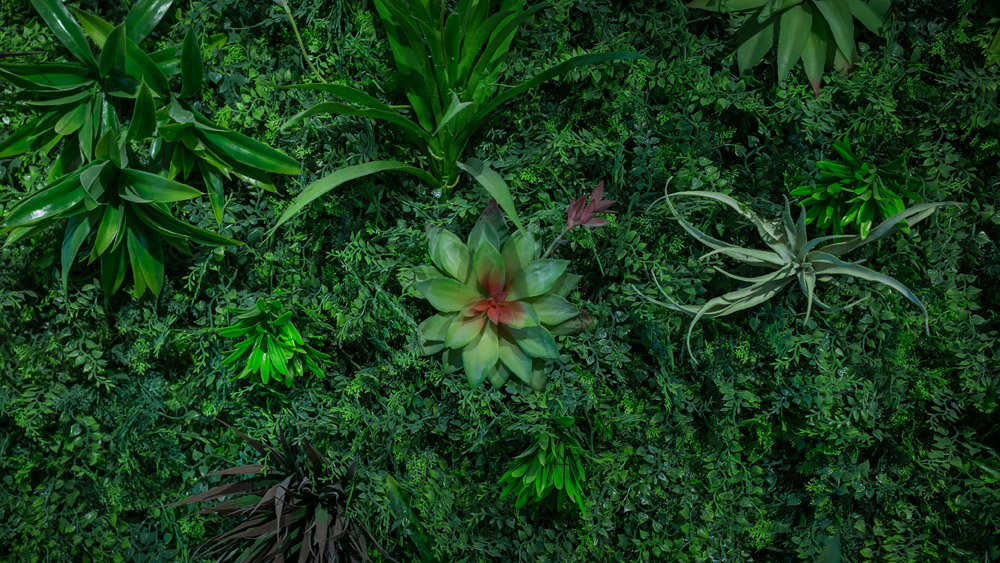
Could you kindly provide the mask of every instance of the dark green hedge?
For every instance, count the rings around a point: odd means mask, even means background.
[[[68,297],[59,290],[58,231],[0,249],[0,561],[186,561],[197,544],[229,523],[185,516],[193,507],[155,508],[206,488],[202,474],[257,459],[218,419],[257,437],[295,426],[336,461],[360,460],[351,510],[400,561],[417,560],[416,550],[389,508],[384,482],[392,474],[409,494],[441,561],[811,561],[838,530],[850,561],[992,561],[1000,557],[1000,437],[998,427],[1000,287],[1000,111],[997,103],[1000,69],[984,64],[984,51],[1000,24],[985,0],[961,17],[955,2],[899,1],[887,40],[860,30],[861,58],[851,76],[830,73],[817,99],[798,67],[783,85],[776,84],[772,54],[748,75],[736,76],[732,40],[738,19],[694,11],[672,1],[558,0],[518,36],[506,73],[513,79],[583,51],[636,50],[650,58],[587,68],[542,86],[505,108],[479,136],[473,152],[506,176],[523,212],[549,241],[561,230],[567,202],[603,179],[619,211],[608,228],[573,231],[559,252],[584,279],[572,300],[597,319],[588,332],[566,339],[545,394],[520,387],[468,389],[463,374],[442,375],[436,359],[417,356],[415,328],[431,308],[397,281],[401,269],[427,261],[425,231],[428,222],[466,233],[489,198],[467,182],[444,202],[410,179],[387,175],[343,187],[269,240],[262,237],[300,186],[347,163],[413,155],[394,131],[360,118],[332,117],[279,133],[278,125],[312,101],[312,94],[275,88],[310,78],[282,10],[266,0],[180,0],[157,31],[163,44],[179,42],[189,25],[229,38],[209,59],[202,105],[218,122],[273,144],[303,161],[303,177],[282,180],[277,197],[235,184],[222,231],[248,246],[218,251],[202,247],[170,261],[163,294],[134,300],[126,291],[105,302],[91,266],[74,268]],[[655,202],[669,177],[672,188],[724,190],[768,216],[776,216],[788,191],[816,173],[811,163],[830,155],[832,137],[848,133],[860,155],[879,163],[904,155],[910,172],[926,180],[924,198],[966,202],[967,210],[946,209],[908,235],[895,235],[856,255],[911,287],[930,311],[930,337],[915,306],[885,288],[850,280],[824,290],[827,302],[866,301],[845,313],[817,314],[803,327],[803,298],[792,292],[764,307],[698,326],[691,341],[700,363],[694,367],[682,349],[689,319],[647,303],[638,294],[655,295],[654,276],[688,302],[735,287],[698,258],[704,253]],[[220,363],[230,345],[215,332],[232,321],[228,310],[272,294],[300,310],[315,345],[331,355],[324,378],[306,377],[289,390],[231,379]],[[301,0],[292,7],[307,48],[326,77],[391,97],[394,76],[383,30],[367,1]],[[499,478],[552,416],[575,416],[588,454],[588,512],[584,515],[499,501]],[[0,4],[0,51],[39,49],[57,56],[60,47],[25,1]],[[46,159],[36,156],[0,160],[0,212],[43,181]],[[753,244],[752,232],[715,205],[687,212],[698,226],[725,239]],[[26,120],[26,111],[10,88],[0,90],[1,137]],[[207,205],[182,206],[190,222],[214,229]],[[114,19],[128,9],[85,0],[80,5]]]

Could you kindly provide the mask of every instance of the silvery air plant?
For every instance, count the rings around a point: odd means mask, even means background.
[[[544,362],[558,357],[559,348],[553,336],[575,334],[587,328],[593,319],[565,299],[582,277],[567,272],[569,261],[549,258],[555,242],[543,256],[532,235],[520,230],[510,235],[496,201],[490,201],[465,242],[451,232],[439,229],[429,235],[429,253],[434,266],[418,267],[416,289],[440,312],[420,323],[419,330],[424,342],[424,355],[431,355],[443,351],[445,368],[463,366],[471,387],[476,388],[487,379],[500,388],[512,375],[535,390],[542,390],[547,382]],[[590,205],[571,205],[566,229],[559,238],[578,224],[592,227],[607,224],[593,215],[606,210],[613,202],[601,200],[602,184],[592,192]]]

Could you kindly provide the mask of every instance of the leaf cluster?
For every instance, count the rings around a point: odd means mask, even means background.
[[[912,201],[922,199],[917,191],[922,183],[920,179],[907,175],[902,156],[880,167],[863,161],[851,151],[846,138],[833,141],[833,148],[843,158],[842,162],[826,161],[816,161],[816,167],[821,173],[819,180],[813,185],[801,185],[790,191],[791,195],[805,198],[802,205],[806,208],[806,224],[815,223],[821,230],[832,226],[834,234],[843,234],[845,226],[854,225],[863,239],[869,234],[878,211],[881,218],[886,219],[905,210],[904,196]]]
[[[558,428],[557,432],[540,434],[529,448],[515,458],[514,466],[501,477],[500,484],[505,486],[500,498],[511,496],[516,497],[515,506],[519,509],[529,504],[540,503],[555,493],[555,506],[561,511],[570,503],[575,504],[583,514],[587,514],[583,485],[586,478],[583,461],[584,453],[579,441],[569,431],[574,422],[573,417],[564,416],[553,419]]]

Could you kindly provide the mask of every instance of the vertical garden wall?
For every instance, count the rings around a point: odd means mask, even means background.
[[[989,1],[861,0],[641,2],[598,0],[531,2],[151,0],[125,2],[10,0],[0,3],[0,410],[0,562],[276,560],[471,561],[994,561],[1000,559],[1000,432],[998,426],[1000,287],[1000,10]]]

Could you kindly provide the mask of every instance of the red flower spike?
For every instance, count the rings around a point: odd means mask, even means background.
[[[601,227],[610,224],[607,220],[596,216],[597,213],[616,213],[608,209],[616,202],[612,200],[603,200],[604,184],[602,180],[591,192],[588,204],[586,195],[582,196],[571,203],[567,212],[567,231],[579,225],[589,228]]]

